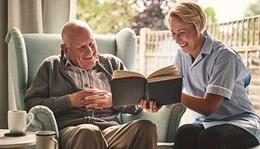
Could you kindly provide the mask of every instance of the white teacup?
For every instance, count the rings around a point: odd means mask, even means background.
[[[58,143],[56,139],[55,138],[55,132],[53,131],[37,131],[35,132],[36,136],[36,149],[58,149]]]
[[[8,128],[11,134],[12,133],[24,133],[27,128],[31,123],[34,118],[34,115],[32,113],[28,113],[27,115],[26,111],[22,110],[9,110],[8,113]]]

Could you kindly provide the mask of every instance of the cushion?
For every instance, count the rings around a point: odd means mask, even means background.
[[[121,114],[121,122],[124,123],[128,122],[132,120],[139,119],[146,119],[152,121],[157,126],[158,140],[160,142],[172,142],[174,141],[175,133],[179,125],[179,124],[181,117],[185,111],[185,108],[180,104],[171,104],[173,105],[162,106],[158,112],[154,113],[149,112],[144,110],[139,113],[135,115],[127,114]]]

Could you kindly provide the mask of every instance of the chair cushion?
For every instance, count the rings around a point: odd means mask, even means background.
[[[136,38],[136,34],[135,33],[132,29],[128,28],[125,28],[121,30],[115,35],[116,41],[117,50],[116,53],[117,57],[118,57],[124,62],[125,66],[129,69],[133,68],[134,64],[133,58],[134,60],[135,58],[135,51],[136,49],[131,47],[136,47],[137,42]]]
[[[116,50],[115,52],[116,46],[116,41],[115,36],[111,35],[101,35],[96,34],[95,37],[97,45],[99,52],[99,53],[103,53],[108,54],[116,55]]]
[[[24,38],[26,46],[27,55],[27,59],[29,68],[28,73],[28,85],[30,85],[40,64],[45,58],[49,56],[54,55],[60,54],[60,44],[62,43],[61,38],[59,34],[24,34]]]
[[[152,121],[157,126],[158,140],[160,142],[172,142],[174,141],[175,133],[179,124],[181,117],[185,111],[185,108],[180,104],[172,104],[174,105],[162,106],[161,108],[158,112],[154,113],[149,112],[145,111],[144,110],[139,113],[135,115],[127,114],[121,114],[121,122],[124,123],[128,122],[132,120],[139,119],[146,119]]]

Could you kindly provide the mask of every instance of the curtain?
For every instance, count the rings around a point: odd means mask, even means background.
[[[76,1],[78,0],[8,0],[8,27],[16,26],[17,27],[23,32],[21,33],[59,33],[61,28],[65,22],[75,18],[76,16]]]
[[[8,29],[14,26],[20,29],[22,33],[60,33],[62,27],[64,23],[76,17],[76,6],[77,0],[0,0],[0,15],[1,19],[0,28],[0,80],[0,128],[6,128],[7,112],[9,105],[9,109],[14,107],[14,100],[12,87],[12,83],[7,81],[8,80],[7,73],[7,50],[6,45],[4,41],[5,36]]]
[[[7,121],[7,110],[8,104],[7,83],[7,55],[6,44],[4,44],[5,35],[7,31],[7,0],[0,0],[0,41],[0,128],[7,128],[6,119]]]

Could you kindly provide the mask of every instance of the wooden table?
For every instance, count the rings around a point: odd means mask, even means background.
[[[35,132],[26,132],[26,135],[25,136],[17,137],[10,137],[4,136],[4,134],[9,132],[9,130],[7,129],[0,129],[0,147],[1,149],[4,148],[24,148],[30,146],[35,145],[36,141],[36,137],[34,133]]]

